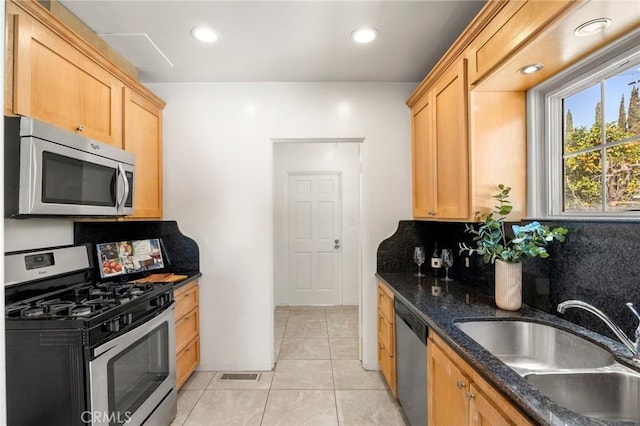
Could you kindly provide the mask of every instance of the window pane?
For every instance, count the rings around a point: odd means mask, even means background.
[[[613,211],[636,210],[640,209],[640,140],[629,143],[612,147],[607,149],[607,166],[606,181],[607,209]]]
[[[605,119],[607,123],[607,141],[610,142],[627,138],[640,136],[640,97],[638,91],[638,80],[640,80],[640,69],[636,66],[605,80]]]
[[[589,152],[575,155],[565,159],[564,164],[564,188],[565,212],[592,212],[601,211],[602,207],[602,185],[601,180],[602,172],[601,151],[597,151]]]
[[[600,124],[601,110],[600,93],[601,95],[600,82],[573,95],[563,99],[564,142],[563,145],[565,153],[574,152],[601,144],[601,128]]]

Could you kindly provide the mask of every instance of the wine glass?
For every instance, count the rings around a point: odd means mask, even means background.
[[[451,249],[442,249],[441,255],[442,259],[442,263],[445,268],[445,277],[442,281],[452,281],[454,280],[448,277],[448,272],[449,268],[453,265],[453,260],[454,262],[453,255]]]
[[[414,261],[418,266],[418,273],[413,276],[420,277],[424,277],[425,275],[420,272],[420,268],[421,266],[425,261],[425,255],[424,248],[422,247],[415,247],[413,257]]]

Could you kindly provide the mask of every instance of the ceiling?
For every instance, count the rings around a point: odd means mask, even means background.
[[[298,0],[294,1],[138,0],[61,0],[60,2],[139,69],[139,79],[144,83],[168,82],[347,81],[406,82],[420,82],[484,4],[484,0],[370,1],[318,1]],[[197,25],[211,25],[221,36],[216,44],[205,44],[190,37],[190,29]],[[370,45],[358,45],[350,40],[350,33],[360,26],[370,26],[379,30],[379,38]]]

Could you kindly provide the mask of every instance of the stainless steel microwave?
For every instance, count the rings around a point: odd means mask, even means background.
[[[108,145],[28,117],[5,117],[5,217],[54,216],[67,216],[84,217],[88,216],[115,217],[133,214],[135,172],[135,155],[118,148]]]

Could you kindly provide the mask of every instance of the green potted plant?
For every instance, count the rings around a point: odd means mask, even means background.
[[[522,260],[535,257],[545,258],[549,257],[546,247],[553,241],[564,242],[568,230],[562,227],[550,228],[535,221],[525,225],[512,225],[513,238],[509,238],[505,231],[505,219],[512,210],[512,205],[508,199],[511,188],[500,183],[497,188],[501,191],[493,197],[498,202],[493,211],[478,216],[480,223],[477,228],[473,225],[466,224],[465,232],[472,234],[476,247],[471,247],[465,243],[460,243],[460,253],[477,254],[481,256],[484,263],[495,263],[496,304],[502,309],[511,310],[516,310],[520,308],[522,299]]]

